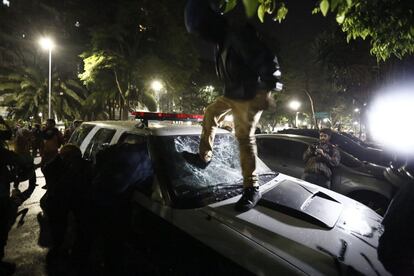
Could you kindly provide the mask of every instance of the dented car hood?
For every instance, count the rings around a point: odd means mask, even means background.
[[[381,223],[382,217],[367,207],[355,201],[325,189],[291,177],[280,175],[268,183],[261,186],[262,198],[257,206],[248,212],[238,213],[234,211],[234,205],[239,197],[229,199],[209,206],[203,209],[208,215],[231,228],[252,241],[301,270],[310,275],[321,275],[352,274],[356,271],[365,275],[389,275],[377,258],[378,237],[384,232]]]

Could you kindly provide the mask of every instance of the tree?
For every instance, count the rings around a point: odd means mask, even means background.
[[[376,56],[378,60],[386,60],[393,56],[400,58],[410,55],[414,53],[414,23],[413,19],[414,13],[414,2],[410,0],[380,0],[376,1],[356,0],[319,0],[317,5],[312,13],[322,13],[325,17],[330,11],[336,15],[336,20],[345,34],[348,42],[352,39],[360,38],[369,40],[371,53]],[[266,14],[272,15],[275,20],[282,21],[286,16],[288,11],[284,1],[276,0],[243,0],[247,16],[251,17],[255,15],[263,22]],[[222,1],[226,12],[234,8],[239,0]]]
[[[179,102],[180,92],[188,81],[192,71],[198,66],[197,56],[182,25],[177,22],[182,17],[172,12],[177,8],[168,1],[147,1],[127,0],[121,5],[108,3],[105,12],[108,16],[105,24],[101,22],[91,27],[92,31],[92,38],[91,49],[81,54],[84,61],[84,72],[79,75],[82,81],[90,87],[103,87],[116,93],[110,94],[112,105],[118,105],[121,111],[120,117],[125,120],[128,110],[144,104],[149,110],[155,106],[149,89],[149,84],[152,79],[159,78],[166,84],[165,88],[170,98],[175,102]]]
[[[52,71],[52,111],[61,119],[67,119],[71,120],[82,115],[80,109],[88,92],[77,79],[75,73],[77,56],[73,54],[74,48],[70,46],[73,39],[69,38],[64,18],[60,12],[46,1],[28,1],[16,0],[11,3],[10,7],[6,8],[0,6],[0,22],[2,26],[0,33],[0,59],[1,63],[0,70],[0,93],[7,95],[6,103],[12,106],[12,114],[17,118],[27,119],[41,112],[46,115],[48,108],[48,85],[47,56],[39,49],[38,40],[41,34],[47,33],[52,35],[58,43],[57,48],[57,54],[53,54]],[[65,45],[64,48],[58,45]]]
[[[12,107],[11,114],[17,118],[28,119],[36,116],[40,112],[46,115],[48,110],[48,80],[47,75],[36,65],[22,67],[17,67],[14,71],[4,75],[0,75],[0,95],[5,95],[7,100],[6,104]],[[83,86],[79,83],[73,80],[63,80],[59,78],[55,72],[52,76],[52,87],[51,102],[53,107],[52,112],[57,115],[59,119],[67,119],[72,120],[80,116],[80,111],[77,107],[81,105],[86,96],[86,92]]]

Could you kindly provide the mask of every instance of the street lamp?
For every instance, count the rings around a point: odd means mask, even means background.
[[[164,87],[161,81],[157,80],[153,80],[151,84],[151,89],[153,89],[155,93],[157,100],[157,105],[158,105],[157,109],[159,109],[156,111],[160,111],[160,97],[159,93]]]
[[[153,82],[152,80],[151,87],[155,92],[158,92],[162,90],[163,89],[163,85],[160,81],[156,80],[154,80]]]
[[[301,104],[300,102],[296,100],[292,100],[289,104],[289,106],[292,110],[296,111],[295,120],[295,127],[298,128],[298,113],[299,115],[298,109],[300,108]]]
[[[48,118],[51,118],[51,66],[52,60],[51,62],[52,57],[51,52],[52,54],[52,50],[54,47],[54,42],[50,38],[44,37],[39,40],[39,44],[40,44],[42,48],[49,51],[49,80],[48,84],[49,88],[48,105]]]

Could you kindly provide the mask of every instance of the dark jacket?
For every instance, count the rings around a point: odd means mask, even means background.
[[[2,147],[0,147],[0,198],[9,197],[10,193],[10,183],[14,181],[18,178],[19,167],[21,166],[20,160],[17,154],[13,152]]]
[[[378,248],[378,258],[383,263],[384,267],[394,275],[413,275],[414,271],[414,238],[413,234],[414,222],[414,182],[408,182],[398,192],[390,204],[382,222],[384,226],[384,232],[379,239]]]
[[[62,159],[60,155],[57,155],[53,160],[44,166],[43,171],[48,186],[47,195],[43,203],[47,205],[51,205],[50,208],[57,207],[67,209],[75,209],[84,207],[91,198],[92,166],[88,161],[81,158],[66,159]]]
[[[134,189],[139,189],[145,191],[152,184],[153,170],[152,163],[149,157],[148,151],[146,143],[140,144],[121,144],[113,145],[99,152],[96,156],[95,176],[93,180],[93,194],[95,203],[99,206],[104,206],[115,205],[128,199]]]
[[[279,68],[277,60],[270,50],[261,42],[254,28],[246,23],[243,27],[229,31],[225,37],[223,42],[218,43],[216,49],[216,66],[217,74],[224,83],[224,96],[234,99],[251,99],[255,97],[257,91],[270,91],[276,87],[277,78],[273,74]]]
[[[304,173],[312,173],[321,174],[330,179],[332,175],[332,169],[338,166],[340,162],[340,154],[338,150],[335,146],[330,143],[318,143],[308,147],[308,148],[303,155],[303,159],[306,163]],[[316,148],[320,148],[324,151],[325,155],[316,155],[315,152]]]
[[[224,96],[229,98],[245,100],[254,98],[258,91],[269,91],[275,88],[278,78],[274,74],[279,68],[277,60],[270,50],[263,44],[254,28],[249,24],[236,28],[230,27],[223,16],[213,10],[209,1],[203,0],[188,0],[185,11],[185,21],[187,30],[216,45],[215,59],[216,63],[216,70],[219,77],[224,83]]]

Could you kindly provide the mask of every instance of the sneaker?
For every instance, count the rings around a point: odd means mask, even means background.
[[[209,165],[211,161],[208,161],[208,162],[202,159],[198,153],[193,153],[185,151],[182,152],[183,157],[186,161],[192,165],[202,169],[204,169]]]
[[[247,188],[244,188],[243,194],[242,196],[236,204],[235,207],[236,211],[243,212],[245,212],[251,209],[256,206],[256,205],[261,198],[261,194],[259,190],[259,187],[251,187]]]

